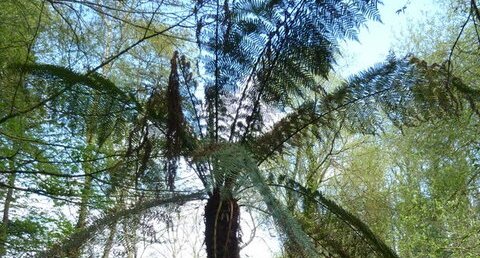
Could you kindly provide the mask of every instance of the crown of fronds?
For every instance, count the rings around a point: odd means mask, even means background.
[[[346,2],[342,1],[259,1],[236,1],[230,6],[227,0],[220,6],[203,1],[196,6],[197,27],[197,37],[199,46],[206,50],[206,68],[211,76],[205,92],[207,102],[209,102],[209,125],[215,127],[217,138],[221,118],[224,104],[223,98],[229,97],[235,99],[238,105],[230,127],[230,140],[235,133],[243,138],[252,133],[261,121],[261,103],[284,105],[290,103],[293,98],[302,97],[306,92],[318,89],[316,82],[319,76],[326,78],[333,62],[333,56],[337,49],[337,40],[344,38],[356,38],[358,29],[368,18],[379,19],[377,8],[378,1],[359,0]],[[230,95],[240,89],[239,96]]]

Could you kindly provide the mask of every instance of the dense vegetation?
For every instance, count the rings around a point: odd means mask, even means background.
[[[0,227],[0,257],[137,257],[150,252],[151,256],[240,257],[244,245],[254,241],[257,227],[274,228],[281,250],[270,255],[281,257],[478,257],[480,253],[480,155],[479,122],[480,88],[479,83],[480,13],[475,0],[440,2],[447,11],[413,27],[398,43],[397,52],[406,54],[385,56],[385,61],[347,79],[339,79],[333,69],[336,57],[341,56],[339,41],[356,38],[359,30],[368,20],[380,21],[377,0],[236,1],[70,0],[4,0],[0,4],[0,194],[3,216]]]

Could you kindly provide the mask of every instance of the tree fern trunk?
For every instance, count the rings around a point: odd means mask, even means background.
[[[221,196],[219,189],[214,189],[213,193],[208,200],[205,209],[205,240],[208,258],[239,258],[239,239],[239,216],[240,212],[237,200],[230,196]]]

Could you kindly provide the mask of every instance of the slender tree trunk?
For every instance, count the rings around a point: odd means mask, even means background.
[[[137,256],[136,239],[137,241],[136,232],[138,225],[138,221],[136,217],[135,217],[123,220],[123,224],[124,244],[126,252],[127,258],[136,258]]]
[[[110,230],[108,238],[105,245],[104,250],[102,257],[103,258],[109,258],[109,255],[111,250],[113,246],[116,230],[117,223],[115,222],[111,227],[110,225]]]
[[[240,258],[239,251],[240,251],[239,244],[239,218],[240,212],[237,200],[230,196],[221,196],[219,189],[214,189],[213,193],[208,200],[205,209],[205,240],[208,258]]]
[[[116,233],[117,233],[117,228],[118,222],[116,219],[109,227],[109,235],[107,239],[105,244],[103,253],[102,258],[109,258],[110,254],[110,252],[113,247],[114,242]],[[121,210],[123,199],[123,194],[124,193],[120,192],[120,200],[118,200],[117,199],[115,207],[109,212],[113,214]],[[115,195],[118,191],[114,191],[111,195]]]
[[[90,176],[86,176],[84,184],[84,187],[82,191],[81,202],[79,209],[78,218],[77,220],[76,229],[83,229],[86,225],[86,221],[88,214],[88,202],[90,198],[90,193],[91,189],[92,179]]]
[[[85,178],[84,187],[82,191],[81,200],[81,201],[78,214],[77,222],[75,228],[75,229],[79,231],[85,228],[88,214],[88,203],[90,199],[90,195],[92,179],[89,175]],[[69,253],[69,257],[74,258],[80,257],[81,250],[81,246],[80,245],[77,249],[73,250]]]
[[[8,236],[9,213],[9,211],[11,204],[13,200],[13,189],[16,177],[16,173],[12,173],[8,178],[8,184],[11,188],[8,188],[6,196],[4,205],[3,214],[2,224],[0,227],[0,257],[3,257],[6,253],[6,244]],[[11,166],[13,167],[13,162],[11,162]]]
[[[77,222],[75,226],[76,230],[83,230],[86,226],[88,214],[88,204],[90,200],[91,196],[92,186],[92,182],[93,178],[89,174],[93,172],[92,164],[89,163],[92,156],[92,152],[91,154],[89,150],[86,154],[85,152],[83,156],[84,161],[83,166],[83,170],[85,174],[85,179],[81,195],[81,200],[79,208]],[[76,249],[69,255],[73,258],[80,256],[81,248]],[[93,139],[93,134],[88,133],[87,138],[87,146],[91,146]]]

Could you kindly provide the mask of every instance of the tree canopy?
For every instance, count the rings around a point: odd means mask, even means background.
[[[0,256],[75,257],[135,257],[153,245],[172,252],[167,257],[186,255],[176,237],[182,223],[193,229],[192,218],[182,220],[182,215],[196,209],[203,220],[195,238],[203,239],[199,244],[190,237],[191,256],[240,257],[245,239],[243,214],[251,214],[252,221],[275,226],[282,257],[365,257],[436,256],[475,257],[478,253],[479,201],[479,149],[478,131],[480,92],[478,84],[479,11],[475,0],[466,5],[451,1],[459,11],[448,15],[467,19],[458,30],[452,28],[447,52],[439,42],[401,56],[392,53],[382,62],[347,79],[333,80],[336,56],[340,56],[339,41],[355,38],[367,20],[380,21],[378,6],[382,2],[369,0],[333,1],[232,0],[172,1],[103,0],[87,1],[59,0],[7,0],[0,3],[0,88],[0,191],[3,214],[0,230]]]

